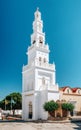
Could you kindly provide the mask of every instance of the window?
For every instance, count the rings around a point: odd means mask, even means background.
[[[46,63],[46,58],[44,58],[44,63]]]
[[[67,89],[67,93],[69,94],[69,89]]]
[[[39,61],[41,61],[41,57],[39,57]]]
[[[39,43],[41,43],[42,45],[43,41],[43,39],[40,35],[39,39]]]
[[[38,19],[39,14],[38,16],[38,12],[36,16],[37,16]]]
[[[34,39],[33,43],[34,45],[36,41]]]
[[[45,85],[45,78],[43,76],[42,80],[42,84]]]
[[[36,17],[39,18],[39,12],[37,10],[36,15]]]
[[[32,102],[29,102],[29,118],[32,119]]]
[[[78,90],[78,94],[80,94],[80,90]]]

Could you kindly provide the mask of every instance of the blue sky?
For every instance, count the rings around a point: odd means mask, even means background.
[[[46,34],[46,42],[49,44],[51,52],[50,55],[50,63],[51,63],[55,62],[56,66],[56,81],[58,82],[59,86],[63,86],[67,85],[73,87],[81,87],[81,0],[43,0],[12,0],[0,0],[0,99],[4,98],[6,95],[12,92],[21,92],[22,88],[22,66],[27,63],[26,51],[28,46],[30,45],[30,36],[32,32],[32,23],[34,19],[34,12],[38,6],[42,14],[42,18],[44,23],[44,31]]]

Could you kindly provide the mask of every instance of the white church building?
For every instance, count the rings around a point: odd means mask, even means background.
[[[41,18],[41,14],[39,10],[40,9],[37,9],[34,15],[35,15],[35,18],[33,22],[33,32],[31,36],[31,43],[30,47],[28,47],[27,51],[28,61],[27,65],[23,66],[22,73],[22,118],[25,120],[35,120],[42,119],[44,120],[48,118],[48,113],[44,110],[43,106],[45,102],[52,100],[56,101],[57,100],[59,99],[59,88],[57,83],[56,85],[56,79],[55,75],[56,75],[55,65],[54,63],[52,64],[49,63],[49,55],[50,49],[49,51],[49,46],[50,45],[46,44],[45,38],[45,34],[43,31],[43,22]]]

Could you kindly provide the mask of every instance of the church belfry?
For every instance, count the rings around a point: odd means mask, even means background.
[[[48,45],[45,44],[45,33],[43,31],[43,21],[41,19],[41,12],[40,14],[38,7],[37,9],[34,15],[35,15],[35,18],[33,22],[33,32],[31,36],[31,45],[28,49],[28,63],[30,63],[34,61],[34,60],[38,62],[42,62],[40,61],[43,60],[45,62],[49,62],[49,58],[48,53],[49,53],[49,49]],[[40,52],[41,51],[44,56],[45,54],[45,58],[43,55],[44,59],[42,59],[41,55],[39,57],[38,53],[35,53],[39,51],[40,48]],[[34,56],[36,57],[32,57],[32,55]]]
[[[33,22],[33,34],[31,36],[31,44],[35,44],[39,46],[40,45],[45,43],[45,33],[43,33],[43,21],[41,19],[41,12],[40,14],[38,7],[37,10],[34,15],[35,15],[35,20]],[[40,44],[37,44],[38,43]]]
[[[47,119],[48,117],[48,113],[44,111],[43,106],[43,104],[47,101],[51,100],[55,100],[55,101],[59,99],[59,94],[58,85],[56,84],[55,75],[55,64],[50,64],[49,61],[49,55],[50,49],[49,51],[49,46],[45,41],[45,34],[43,31],[43,22],[41,18],[41,14],[38,8],[34,14],[33,28],[33,32],[31,36],[31,44],[27,51],[28,59],[28,64],[24,66],[23,65],[22,74],[22,111],[23,109],[22,116],[24,120],[32,119],[31,120],[43,119]]]

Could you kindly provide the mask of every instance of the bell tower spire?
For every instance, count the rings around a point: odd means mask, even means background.
[[[35,20],[37,20],[41,21],[41,14],[39,10],[39,9],[38,7],[35,13],[34,12],[35,18]]]
[[[49,52],[50,52],[48,44],[45,43],[45,33],[43,31],[43,22],[41,18],[41,11],[40,13],[39,9],[38,7],[34,14],[33,28],[33,32],[31,36],[31,45],[28,49],[28,53],[27,51],[28,57],[28,64],[30,64],[34,62],[36,63],[37,61],[38,63],[41,62],[49,63]],[[41,61],[38,59],[42,59],[38,57],[42,57],[42,56],[45,58],[42,58],[46,60]],[[40,54],[37,53],[40,52]]]
[[[35,13],[34,14],[34,18],[35,16],[33,23],[33,34],[31,36],[31,44],[36,44],[38,46],[41,44],[45,44],[45,33],[43,33],[43,22],[41,18],[41,12],[40,12],[38,7]]]
[[[33,31],[35,31],[42,32],[43,28],[43,21],[41,19],[41,14],[39,10],[39,8],[37,8],[37,9],[34,15],[35,15],[35,19],[33,23]],[[37,29],[36,27],[37,24]]]

